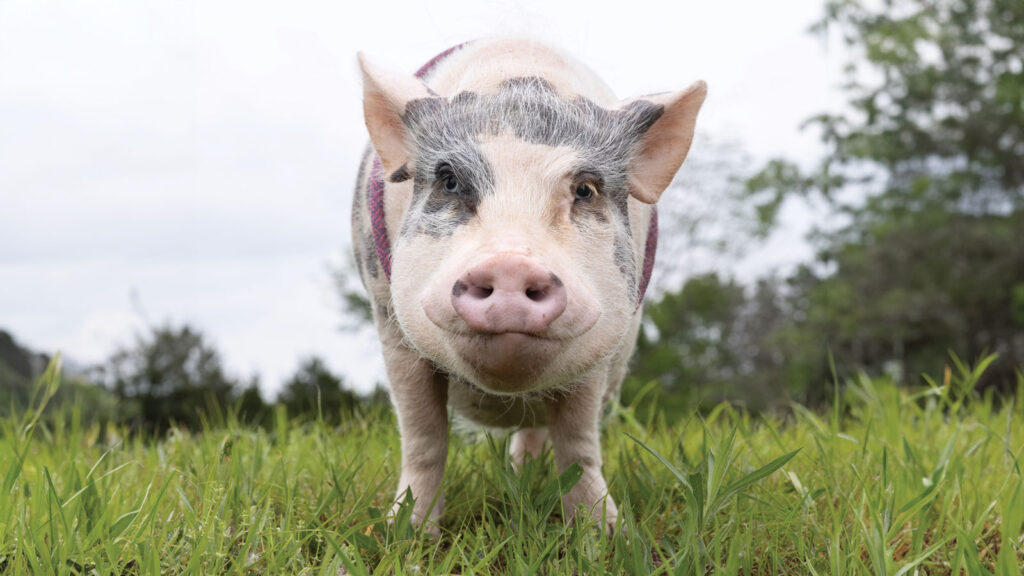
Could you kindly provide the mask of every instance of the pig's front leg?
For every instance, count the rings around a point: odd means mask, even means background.
[[[436,373],[432,365],[402,343],[390,346],[385,342],[384,356],[391,387],[391,399],[396,409],[401,441],[401,471],[393,513],[397,510],[408,489],[415,500],[412,517],[413,524],[418,526],[425,520],[429,520],[427,532],[438,534],[436,522],[443,512],[444,500],[440,488],[446,462],[448,445],[447,380],[445,375]]]
[[[583,472],[579,482],[562,498],[567,520],[573,520],[581,503],[589,512],[596,523],[605,522],[604,528],[610,531],[614,528],[617,518],[617,507],[608,492],[607,484],[601,472],[602,462],[599,427],[602,402],[604,380],[597,377],[588,377],[572,390],[547,400],[547,412],[548,428],[559,474],[576,462],[582,467]]]

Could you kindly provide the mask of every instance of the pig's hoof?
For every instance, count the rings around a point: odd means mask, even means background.
[[[546,428],[524,428],[514,432],[510,444],[509,448],[512,466],[517,473],[521,471],[527,460],[539,458],[543,452],[544,445],[548,435]]]
[[[400,494],[397,498],[387,518],[388,525],[394,527],[398,518],[402,516],[402,509],[406,506],[413,506],[413,510],[408,521],[414,529],[421,529],[423,533],[435,537],[440,536],[440,528],[438,523],[442,514],[443,508],[443,503],[439,502],[431,508],[427,505],[421,506],[417,500],[415,503],[406,503],[404,494]]]
[[[599,527],[603,528],[606,534],[610,536],[613,535],[616,529],[618,512],[615,504],[610,496],[598,502],[591,512],[591,516],[595,524]]]
[[[431,520],[428,520],[420,524],[421,529],[422,533],[433,538],[440,538],[440,526],[436,522]]]
[[[423,534],[436,538],[440,536],[440,527],[435,519],[424,519],[413,516],[411,520],[411,524],[413,528],[421,530]],[[396,521],[396,517],[393,513],[387,520],[388,525],[394,527]]]
[[[421,529],[423,534],[436,538],[440,536],[440,528],[438,524],[431,520],[424,521],[413,518],[412,521],[412,526],[417,529]],[[387,519],[388,526],[394,527],[396,517],[392,516]]]
[[[618,514],[617,507],[613,499],[609,495],[598,499],[594,504],[588,506],[580,502],[582,506],[575,506],[569,507],[567,501],[565,506],[566,514],[566,521],[572,523],[578,521],[578,516],[585,513],[589,509],[589,518],[595,527],[602,528],[609,537],[615,532]]]

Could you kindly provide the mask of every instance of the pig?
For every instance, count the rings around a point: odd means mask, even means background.
[[[618,512],[603,475],[599,428],[603,405],[617,397],[641,324],[641,305],[654,258],[657,220],[654,206],[686,158],[707,86],[699,80],[684,90],[621,100],[589,68],[558,50],[527,38],[494,38],[458,45],[431,60],[413,76],[385,70],[358,54],[362,73],[364,118],[371,142],[361,164],[353,205],[353,245],[360,275],[371,302],[401,437],[401,465],[395,507],[411,492],[413,522],[436,534],[444,506],[441,486],[448,448],[449,416],[484,427],[511,429],[510,458],[515,467],[540,454],[549,438],[558,470],[579,464],[583,476],[563,498],[564,519],[572,522],[581,509],[605,529],[614,529]]]

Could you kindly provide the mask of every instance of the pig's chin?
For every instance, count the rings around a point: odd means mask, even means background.
[[[542,385],[545,375],[564,346],[564,342],[544,338],[516,331],[496,334],[459,334],[453,336],[452,347],[457,355],[473,372],[471,380],[480,387],[496,393],[517,393],[535,390]]]

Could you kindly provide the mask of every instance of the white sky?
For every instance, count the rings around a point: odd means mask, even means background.
[[[712,140],[738,140],[757,161],[781,154],[809,165],[819,154],[816,136],[797,130],[803,119],[835,106],[840,52],[804,32],[821,13],[821,0],[684,2],[624,2],[613,10],[582,2],[524,1],[340,2],[0,2],[0,325],[33,350],[62,351],[77,362],[100,362],[145,324],[139,309],[153,322],[192,323],[203,330],[224,355],[230,373],[243,377],[260,374],[264,391],[273,392],[305,356],[316,353],[363,391],[383,376],[375,335],[343,333],[327,264],[339,262],[348,243],[350,198],[359,155],[365,143],[355,52],[362,49],[376,61],[410,73],[436,53],[463,40],[494,34],[528,34],[566,49],[593,67],[622,97],[684,87],[701,77],[711,88],[697,129]],[[792,263],[810,254],[799,240],[808,215],[795,211],[784,216],[792,225],[754,256],[758,266]]]

